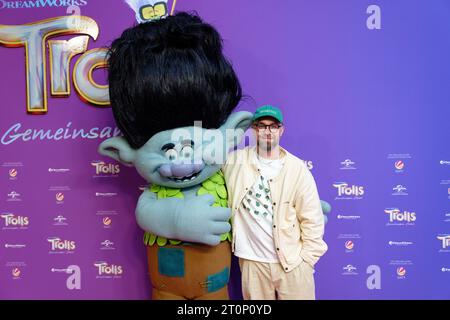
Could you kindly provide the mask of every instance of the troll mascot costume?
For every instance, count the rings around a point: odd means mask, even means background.
[[[125,0],[134,9],[139,24],[124,31],[120,38],[113,41],[108,55],[110,100],[115,120],[124,136],[107,139],[99,146],[99,152],[129,166],[134,166],[139,174],[150,184],[140,197],[136,209],[137,224],[145,231],[144,242],[147,247],[148,264],[153,299],[228,299],[228,284],[231,260],[230,210],[227,205],[228,196],[223,175],[220,170],[226,159],[227,153],[238,145],[251,124],[252,114],[248,112],[232,112],[241,100],[241,86],[232,66],[223,55],[221,37],[215,28],[205,23],[197,16],[182,12],[168,16],[167,1],[137,0]]]
[[[241,87],[233,68],[222,53],[222,41],[218,32],[210,25],[205,23],[197,16],[182,12],[169,16],[165,1],[127,1],[136,13],[139,24],[124,31],[120,38],[113,41],[108,57],[110,97],[114,118],[124,136],[107,139],[99,146],[99,152],[134,168],[151,185],[139,198],[136,211],[138,225],[145,231],[144,242],[147,247],[148,263],[153,299],[228,299],[228,284],[231,260],[230,237],[230,210],[227,206],[227,192],[223,175],[220,170],[228,151],[238,144],[251,123],[252,114],[248,112],[231,113],[241,99]]]

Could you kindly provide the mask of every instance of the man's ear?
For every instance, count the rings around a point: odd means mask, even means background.
[[[252,113],[245,111],[236,112],[231,114],[226,121],[221,127],[227,139],[227,146],[231,149],[239,145],[247,129],[251,126],[253,115]]]
[[[129,167],[133,166],[136,154],[136,150],[131,147],[124,137],[114,137],[108,139],[104,141],[99,145],[98,152],[103,155],[110,157]]]

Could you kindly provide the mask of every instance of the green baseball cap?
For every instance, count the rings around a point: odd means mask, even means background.
[[[254,121],[260,118],[265,117],[272,117],[282,123],[283,121],[283,116],[281,110],[271,105],[266,105],[259,107],[255,112],[253,116],[252,121]]]

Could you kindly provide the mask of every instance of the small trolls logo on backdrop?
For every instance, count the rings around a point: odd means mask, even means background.
[[[94,161],[90,163],[95,169],[95,173],[94,177],[106,177],[104,176],[113,177],[117,177],[120,172],[120,168],[119,164],[107,163],[103,161]]]
[[[29,224],[29,217],[25,216],[13,215],[15,214],[9,213],[4,213],[6,214],[1,214],[1,218],[5,219],[4,220],[4,225],[3,229],[16,229],[18,228],[23,229],[27,229]]]
[[[334,200],[357,200],[362,199],[365,192],[364,188],[363,186],[351,185],[345,182],[337,182],[333,184],[333,187],[337,188],[337,196]]]
[[[99,261],[101,262],[95,262],[94,265],[97,269],[98,274],[96,278],[120,278],[123,273],[123,268],[121,265],[109,264],[108,263],[104,261]]]
[[[49,253],[73,253],[76,248],[76,244],[75,241],[67,240],[62,240],[61,238],[57,237],[52,237],[47,239],[47,240],[50,244],[50,249]]]
[[[389,215],[389,221],[386,225],[388,226],[393,225],[414,225],[417,218],[416,213],[414,212],[406,211],[406,210],[402,212],[402,211],[397,208],[388,208],[384,210],[384,214],[385,213]]]

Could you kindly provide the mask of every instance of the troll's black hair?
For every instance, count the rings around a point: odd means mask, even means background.
[[[117,125],[133,148],[139,148],[146,143],[149,138],[158,132],[179,127],[193,126],[195,121],[202,121],[203,128],[219,128],[241,100],[242,93],[239,81],[231,65],[222,53],[222,39],[215,28],[205,23],[195,14],[181,12],[167,18],[137,25],[124,31],[120,38],[114,40],[110,48],[108,57],[109,71],[108,79],[111,104]]]

